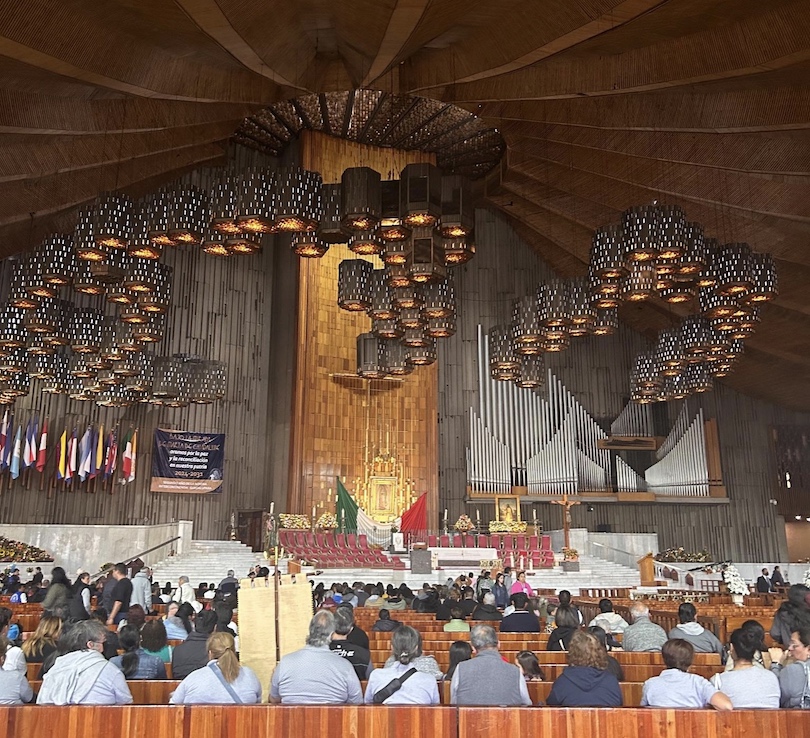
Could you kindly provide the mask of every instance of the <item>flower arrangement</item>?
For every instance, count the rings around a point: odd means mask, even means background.
[[[279,517],[281,527],[287,529],[302,530],[306,530],[310,528],[310,523],[309,519],[306,515],[294,514],[289,514],[281,513]]]
[[[489,524],[489,533],[525,533],[527,529],[527,523],[523,521],[514,521],[510,522],[502,521],[491,521]]]
[[[577,549],[570,547],[562,547],[563,561],[575,561],[579,559],[579,554]]]
[[[318,528],[326,530],[333,530],[338,527],[338,523],[336,515],[327,511],[318,518],[316,525]]]
[[[655,560],[662,562],[680,562],[703,563],[710,562],[712,558],[708,551],[704,549],[699,552],[688,552],[681,546],[676,548],[669,548],[655,555]]]
[[[465,514],[461,514],[454,525],[454,529],[461,533],[466,533],[470,531],[475,529],[475,525],[470,518]]]
[[[0,537],[0,560],[5,561],[12,561],[20,563],[27,562],[37,562],[54,561],[53,556],[40,548],[11,539]]]
[[[744,595],[748,594],[748,587],[737,568],[734,565],[730,564],[723,570],[723,578],[728,588],[729,593],[733,595]]]

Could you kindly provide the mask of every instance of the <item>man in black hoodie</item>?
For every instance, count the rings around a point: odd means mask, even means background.
[[[172,679],[182,680],[192,672],[207,665],[208,661],[208,652],[206,646],[207,639],[217,626],[218,620],[216,613],[210,610],[204,610],[194,620],[194,631],[190,633],[185,641],[174,648],[172,656]]]
[[[527,610],[528,597],[523,592],[517,592],[511,596],[511,601],[515,608],[512,613],[503,618],[499,632],[523,632],[540,633],[540,623],[538,618],[531,612]]]

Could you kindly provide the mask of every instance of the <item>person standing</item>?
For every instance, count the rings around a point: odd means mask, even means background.
[[[135,574],[132,580],[132,590],[131,605],[138,604],[143,608],[144,612],[148,614],[151,609],[151,570],[145,567]]]
[[[756,591],[759,593],[767,593],[771,591],[771,581],[769,577],[769,573],[767,568],[763,568],[760,575],[757,580],[756,585]]]
[[[127,576],[127,570],[125,564],[119,562],[113,569],[112,576],[116,582],[111,593],[112,605],[112,609],[109,613],[107,623],[108,625],[117,624],[122,620],[126,618],[130,605],[132,593],[132,582]]]
[[[774,567],[773,573],[771,579],[771,586],[773,591],[775,591],[777,587],[784,587],[786,583],[781,572],[779,564]]]

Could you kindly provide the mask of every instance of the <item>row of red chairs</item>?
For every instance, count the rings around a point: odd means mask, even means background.
[[[499,534],[474,536],[470,534],[456,535],[428,535],[428,548],[440,547],[445,548],[494,548],[506,566],[518,567],[522,565],[527,568],[551,568],[554,564],[554,555],[551,549],[550,536]]]
[[[380,549],[369,547],[366,534],[316,533],[305,531],[281,530],[279,536],[279,544],[288,552],[297,557],[314,563],[321,568],[359,568],[406,569],[405,564],[398,556],[387,557]]]

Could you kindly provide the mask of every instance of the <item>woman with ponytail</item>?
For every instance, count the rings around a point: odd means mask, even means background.
[[[114,657],[109,661],[120,669],[127,680],[143,680],[166,679],[166,672],[165,665],[160,658],[146,653],[141,647],[140,633],[137,627],[130,625],[124,625],[119,632],[119,643],[126,653]]]
[[[370,676],[364,698],[365,703],[393,705],[411,704],[420,705],[432,705],[439,704],[439,696],[436,678],[417,670],[415,663],[422,654],[420,634],[412,627],[404,625],[392,632],[391,640],[392,656],[388,661],[385,668],[373,670]]]
[[[233,636],[226,632],[213,632],[206,642],[209,661],[207,665],[194,671],[184,679],[170,698],[170,704],[255,704],[260,702],[262,690],[260,682],[253,671],[248,666],[241,666],[235,653]]]

